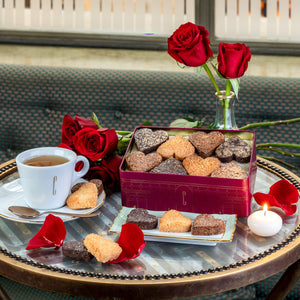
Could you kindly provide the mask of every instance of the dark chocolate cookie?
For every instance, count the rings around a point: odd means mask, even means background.
[[[89,253],[84,245],[83,240],[81,241],[66,241],[63,243],[62,250],[63,255],[69,257],[73,258],[87,261],[91,261],[93,257],[93,255]]]
[[[148,230],[156,228],[158,223],[158,219],[156,216],[149,214],[147,210],[145,209],[139,208],[135,208],[137,209],[134,209],[128,214],[126,222],[131,223],[133,223],[137,225],[142,229],[148,229]]]
[[[183,166],[181,161],[178,160],[174,158],[169,158],[161,163],[150,171],[152,173],[163,173],[172,174],[187,175],[187,172]]]
[[[251,148],[248,143],[243,140],[238,136],[233,136],[235,137],[230,138],[218,147],[215,151],[216,156],[220,159],[221,162],[229,162],[233,160],[235,160],[240,163],[246,163],[250,161],[251,153]]]
[[[138,129],[135,133],[134,137],[135,143],[139,151],[140,151],[146,154],[156,150],[160,145],[169,139],[168,133],[166,131],[162,130],[152,131],[152,129],[148,128],[141,128],[143,129]]]

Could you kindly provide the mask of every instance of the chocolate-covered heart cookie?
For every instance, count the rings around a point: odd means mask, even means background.
[[[126,222],[133,223],[137,225],[142,229],[148,229],[148,230],[156,228],[158,223],[158,219],[157,216],[152,215],[145,209],[139,208],[135,208],[137,209],[134,209],[128,214]]]
[[[229,162],[233,160],[235,160],[238,162],[242,163],[246,163],[250,161],[251,153],[251,148],[248,143],[243,140],[238,136],[233,136],[235,137],[230,138],[218,147],[215,151],[216,156],[222,161],[220,162]]]
[[[185,169],[182,164],[182,162],[172,157],[164,161],[163,161],[157,166],[150,171],[152,173],[161,173],[172,174],[187,175],[187,173]]]
[[[143,152],[139,151],[138,151],[130,153],[126,158],[127,168],[131,171],[141,172],[145,172],[149,171],[161,163],[162,159],[162,158],[159,154],[155,153],[151,153],[146,155]]]
[[[192,134],[189,138],[189,140],[196,149],[199,155],[204,158],[211,156],[214,152],[215,149],[221,144],[225,142],[225,138],[223,134],[221,132],[217,131],[213,131],[208,133],[208,134],[202,131],[197,131]]]
[[[152,131],[152,129],[148,128],[141,128],[143,129],[138,129],[135,133],[134,138],[136,146],[138,150],[146,154],[154,151],[163,143],[169,139],[168,133],[166,131],[162,130]]]

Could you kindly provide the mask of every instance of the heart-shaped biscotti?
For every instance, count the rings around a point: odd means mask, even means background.
[[[199,156],[190,156],[183,160],[183,165],[189,175],[200,176],[210,176],[211,173],[215,170],[221,167],[221,163],[217,158],[213,157],[209,157],[204,159]]]
[[[79,189],[69,195],[66,201],[68,207],[72,209],[83,209],[95,207],[97,205],[98,193],[97,187],[94,183],[90,182],[85,183],[79,187]]]
[[[137,208],[132,210],[130,210],[132,211],[128,214],[126,222],[129,223],[133,223],[139,226],[141,229],[148,230],[156,228],[158,223],[158,219],[157,216],[152,215],[145,209],[141,208]]]
[[[247,172],[237,163],[234,161],[225,164],[216,170],[212,172],[211,177],[229,178],[238,179],[246,179],[248,176]]]
[[[152,129],[148,128],[141,128],[143,129],[138,129],[135,133],[134,138],[136,146],[137,147],[139,151],[143,152],[146,154],[154,151],[163,143],[169,139],[168,133],[166,131],[162,130],[152,131]]]
[[[190,231],[191,228],[192,220],[187,217],[183,216],[182,213],[176,210],[170,210],[166,212],[165,212],[161,218],[160,221],[159,227],[159,231],[166,232],[186,232]]]
[[[141,151],[137,151],[129,154],[126,158],[126,160],[127,166],[130,171],[141,172],[145,172],[149,171],[158,165],[162,162],[162,157],[157,153],[151,153],[146,155],[142,152]]]
[[[212,131],[208,133],[206,133],[202,131],[197,131],[192,134],[189,138],[189,140],[196,149],[199,155],[204,158],[211,156],[219,145],[225,142],[225,138],[223,134],[221,132],[217,131]]]
[[[202,214],[197,216],[193,222],[192,229],[192,235],[215,235],[220,234],[225,232],[225,222],[221,219],[216,219],[214,216],[206,214]]]
[[[157,152],[158,153],[165,159],[167,159],[171,157],[174,157],[179,160],[182,160],[189,156],[194,154],[195,153],[195,149],[193,145],[185,138],[182,136],[177,135],[171,138],[167,141],[158,147]]]
[[[122,249],[119,245],[119,244],[110,240],[106,239],[99,235],[92,233],[88,235],[87,235],[85,239],[84,240],[84,245],[88,251],[90,253],[100,262],[105,263],[114,259],[118,258],[122,251]]]
[[[242,163],[246,163],[250,161],[251,153],[251,148],[248,143],[243,140],[238,136],[233,136],[235,137],[230,138],[225,142],[216,148],[215,152],[216,156],[223,162],[229,162],[235,159],[238,162]]]
[[[163,173],[170,174],[187,175],[187,173],[185,169],[182,164],[182,162],[172,157],[163,161],[157,166],[150,171],[152,173]]]

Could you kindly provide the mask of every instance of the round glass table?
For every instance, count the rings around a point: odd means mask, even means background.
[[[286,216],[279,208],[276,212],[280,214],[283,219],[283,226],[279,233],[274,236],[266,238],[254,235],[247,226],[247,218],[238,218],[233,240],[227,243],[218,243],[214,246],[159,242],[148,241],[141,255],[136,259],[116,264],[101,264],[94,259],[89,262],[81,261],[63,256],[61,250],[49,249],[44,249],[25,250],[27,243],[40,228],[41,224],[17,222],[6,218],[0,218],[0,273],[6,277],[28,285],[46,290],[78,296],[95,297],[118,297],[134,299],[144,299],[148,298],[159,299],[187,297],[212,294],[241,287],[264,279],[285,269],[297,261],[300,253],[300,242],[299,210],[292,216]],[[67,233],[66,240],[80,240],[90,233],[97,233],[115,240],[119,235],[108,231],[122,206],[120,193],[115,193],[106,197],[104,204],[100,207],[101,215],[93,218],[83,218],[65,222]],[[294,184],[300,191],[300,179],[291,172],[271,162],[258,158],[258,166],[255,191],[268,192],[271,185],[281,179],[285,179]],[[0,166],[0,189],[13,182],[19,177],[14,159]],[[252,200],[252,210],[258,209],[257,204]]]

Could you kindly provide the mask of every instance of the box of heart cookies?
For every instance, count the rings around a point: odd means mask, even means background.
[[[251,131],[230,130],[148,127],[136,127],[120,167],[120,174],[122,205],[128,207],[144,208],[149,210],[164,211],[175,209],[179,211],[214,214],[235,214],[240,217],[247,217],[251,211],[251,201],[255,183],[257,166],[256,159],[255,133]]]

